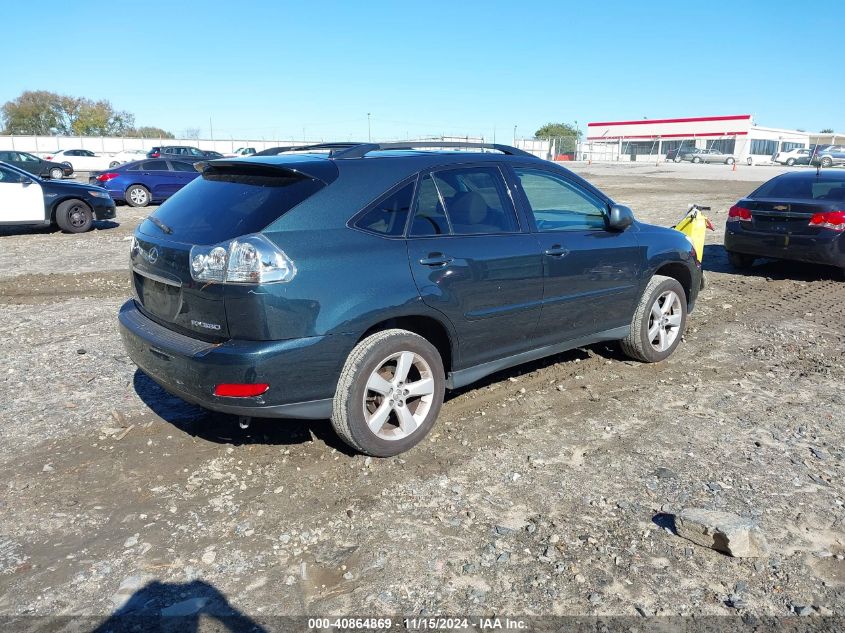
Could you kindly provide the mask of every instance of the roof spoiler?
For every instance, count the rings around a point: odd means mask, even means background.
[[[218,159],[210,161],[200,161],[194,164],[194,168],[202,174],[216,172],[246,174],[264,172],[270,172],[279,176],[287,175],[292,177],[305,178],[319,181],[326,185],[334,181],[338,175],[338,168],[330,161],[322,160],[282,164],[270,162],[264,162],[250,157],[250,160],[234,159]]]

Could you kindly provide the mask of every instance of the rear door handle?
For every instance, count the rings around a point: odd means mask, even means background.
[[[452,262],[454,258],[448,256],[441,253],[430,253],[428,257],[420,259],[419,262],[422,265],[435,267],[438,266],[443,266]]]
[[[569,250],[562,246],[557,244],[544,251],[544,255],[555,257],[563,257],[569,254]]]

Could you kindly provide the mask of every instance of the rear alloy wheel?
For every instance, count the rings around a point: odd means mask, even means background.
[[[622,351],[633,359],[648,363],[659,362],[670,356],[679,344],[685,327],[687,310],[686,294],[680,283],[674,278],[659,275],[655,275],[650,281],[643,294],[632,319],[630,334],[621,341]]]
[[[64,174],[62,169],[57,167],[49,169],[49,177],[52,179],[62,179]]]
[[[702,160],[698,157],[694,157],[692,161],[694,163],[700,163],[701,161]]]
[[[796,161],[792,158],[791,158],[786,161],[786,165],[790,167],[794,166]]]
[[[756,258],[750,255],[749,255],[728,251],[728,259],[732,267],[739,269],[746,269],[751,267],[754,263]]]
[[[93,215],[91,210],[86,203],[80,200],[68,200],[61,203],[57,208],[55,218],[57,224],[62,231],[70,233],[80,233],[85,232],[91,229],[93,224]]]
[[[831,167],[832,165],[832,159],[829,157],[823,157],[821,161],[821,166],[824,167]]]
[[[113,161],[109,163],[109,168],[114,168],[120,165],[121,164],[117,161]]]
[[[730,157],[726,159],[726,163],[727,165],[731,165],[734,164],[735,161],[733,157]]]
[[[132,207],[145,207],[151,202],[151,196],[149,190],[145,187],[141,185],[132,185],[125,191],[125,199]]]
[[[332,424],[341,439],[357,450],[370,455],[382,457],[396,455],[409,449],[421,441],[432,428],[442,405],[445,388],[444,371],[441,358],[436,348],[424,338],[406,330],[390,329],[371,335],[360,342],[349,355],[338,383],[333,405]]]

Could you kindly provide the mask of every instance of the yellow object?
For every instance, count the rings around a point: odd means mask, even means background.
[[[705,215],[694,206],[674,228],[686,235],[688,239],[694,246],[697,257],[700,263],[703,258],[704,251],[705,233],[709,226],[709,221]]]

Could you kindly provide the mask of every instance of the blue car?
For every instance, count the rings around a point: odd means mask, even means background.
[[[133,207],[144,207],[150,204],[163,202],[200,175],[190,162],[161,159],[152,159],[127,163],[107,171],[91,173],[89,183],[107,189],[115,201],[124,201]]]

